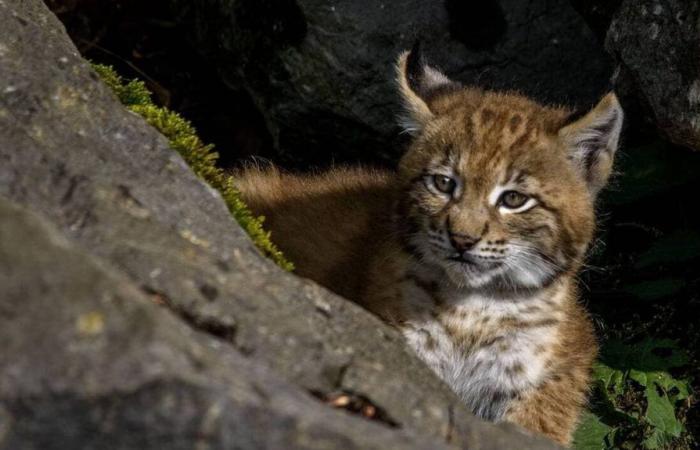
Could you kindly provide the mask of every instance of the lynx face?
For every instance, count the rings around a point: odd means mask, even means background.
[[[397,222],[403,225],[403,236],[408,248],[422,261],[442,269],[455,285],[479,288],[488,287],[500,289],[535,289],[548,285],[561,274],[577,270],[594,231],[594,199],[610,175],[622,121],[622,111],[613,93],[609,94],[588,114],[575,121],[566,120],[570,113],[562,109],[544,107],[518,95],[491,93],[462,87],[426,65],[415,51],[400,58],[398,80],[408,112],[403,124],[416,138],[400,164],[400,175],[405,188],[399,203]]]

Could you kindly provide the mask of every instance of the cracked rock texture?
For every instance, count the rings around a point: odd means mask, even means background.
[[[410,48],[417,38],[421,38],[427,57],[452,77],[469,84],[498,89],[516,89],[546,102],[588,106],[607,89],[612,70],[606,54],[584,21],[566,0],[504,0],[497,2],[428,1],[424,0],[392,1],[360,0],[340,2],[329,0],[172,0],[180,9],[190,8],[187,19],[194,19],[192,36],[204,55],[218,67],[222,78],[231,88],[248,90],[264,117],[280,156],[297,163],[342,161],[395,161],[403,148],[394,120],[399,110],[394,83],[394,64],[399,53]]]
[[[588,2],[573,0],[578,9],[605,40],[605,46],[618,65],[619,71],[615,78],[615,88],[621,97],[625,108],[634,112],[641,111],[642,118],[655,125],[659,132],[674,143],[700,151],[700,2],[685,0],[616,0],[612,2]]]
[[[484,423],[471,416],[447,387],[407,350],[396,333],[368,313],[312,283],[282,271],[259,254],[243,231],[233,222],[218,194],[199,181],[160,135],[137,116],[126,111],[78,55],[63,28],[40,0],[0,0],[0,301],[0,449],[105,449],[406,448],[535,449],[556,448],[550,443],[523,434],[510,425]],[[381,410],[384,421],[371,421],[327,406],[318,399],[335,390],[361,395]]]

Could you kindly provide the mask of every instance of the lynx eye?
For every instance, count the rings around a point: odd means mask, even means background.
[[[433,176],[433,183],[438,190],[443,193],[451,195],[454,191],[456,187],[456,182],[453,178],[443,175],[437,174]]]
[[[517,209],[523,206],[531,198],[526,195],[513,190],[502,193],[499,203],[503,206],[510,209]]]

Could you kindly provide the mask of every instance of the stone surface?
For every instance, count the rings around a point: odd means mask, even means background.
[[[655,125],[659,132],[672,142],[700,151],[700,5],[697,1],[677,0],[664,1],[652,0],[629,0],[610,2],[581,2],[576,0],[577,6],[594,28],[605,37],[605,46],[618,64],[619,71],[615,78],[615,89],[621,97],[625,109]]]
[[[605,91],[612,71],[604,51],[584,22],[566,0],[476,2],[410,0],[400,2],[367,0],[338,2],[327,0],[172,0],[179,8],[190,7],[191,12],[182,16],[189,20],[194,16],[194,38],[203,53],[219,68],[221,75],[231,87],[248,89],[265,118],[282,158],[299,163],[326,164],[330,161],[395,161],[403,145],[394,121],[399,109],[394,84],[394,63],[399,53],[411,47],[417,38],[422,39],[428,58],[457,80],[489,88],[518,90],[546,102],[589,105]]]
[[[80,57],[61,26],[39,0],[0,0],[0,205],[0,343],[0,449],[49,448],[444,448],[554,448],[550,443],[523,435],[512,426],[487,424],[473,418],[450,391],[406,349],[398,335],[370,314],[312,283],[282,271],[261,256],[241,229],[233,222],[218,194],[199,181],[159,134],[121,106]],[[328,407],[316,399],[336,390],[363,396],[382,412],[383,421],[370,421]]]
[[[136,285],[116,271],[66,240],[62,233],[37,216],[0,198],[0,285],[4,286],[0,311],[0,339],[3,343],[3,359],[0,365],[0,448],[13,449],[33,448],[52,449],[98,448],[102,449],[283,448],[448,448],[440,443],[327,408],[310,395],[293,386],[217,338],[193,328],[168,309],[158,305]]]
[[[700,150],[700,3],[695,1],[675,0],[661,3],[657,0],[631,1],[623,2],[614,17],[606,37],[606,47],[620,64],[620,74],[615,83],[623,97],[634,98],[640,105],[662,134],[674,143]]]

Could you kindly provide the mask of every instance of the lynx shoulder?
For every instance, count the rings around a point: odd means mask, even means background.
[[[576,278],[595,229],[594,202],[610,176],[624,115],[614,94],[608,94],[587,114],[576,118],[566,109],[543,106],[523,96],[464,87],[426,64],[416,50],[401,55],[397,65],[398,86],[406,110],[400,121],[414,139],[394,172],[357,168],[335,169],[319,175],[290,175],[273,168],[250,168],[238,173],[238,186],[252,210],[265,216],[276,242],[296,264],[299,273],[366,307],[402,332],[411,348],[452,387],[475,414],[492,421],[509,421],[568,445],[586,397],[590,370],[597,348],[590,319],[578,300]]]

